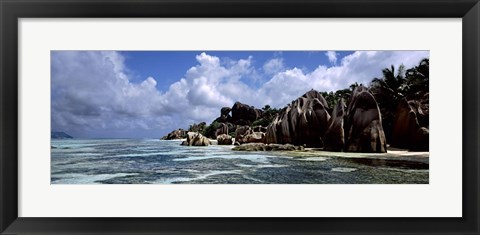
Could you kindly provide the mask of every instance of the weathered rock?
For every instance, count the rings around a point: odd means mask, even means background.
[[[211,144],[208,138],[205,137],[199,133],[193,132],[188,132],[186,137],[187,137],[186,141],[183,141],[181,145],[192,146],[207,146]]]
[[[386,152],[386,141],[381,119],[381,114],[377,102],[371,93],[362,86],[358,86],[352,94],[348,110],[348,115],[346,119],[345,126],[346,143],[345,150],[351,152],[376,152],[381,153]]]
[[[254,132],[261,132],[265,133],[267,130],[267,128],[262,126],[254,126],[253,129]]]
[[[346,105],[342,97],[337,103],[332,113],[332,117],[329,122],[329,126],[325,134],[324,139],[324,150],[331,151],[343,151],[345,142],[344,127],[344,123],[345,109]]]
[[[224,107],[222,108],[221,109],[221,116],[227,117],[231,111],[231,108],[229,107]]]
[[[244,144],[237,146],[236,146],[231,150],[244,151],[287,151],[300,150],[304,150],[303,146],[296,146],[289,144],[281,145],[283,144],[274,144],[254,143],[246,143],[248,144]]]
[[[248,126],[239,126],[236,131],[235,138],[235,142],[239,144],[248,143],[264,143],[265,141],[265,133],[261,132],[255,132]]]
[[[322,138],[326,131],[329,123],[330,116],[327,110],[328,106],[326,101],[319,92],[312,90],[295,100],[285,108],[280,111],[271,124],[267,127],[266,138],[266,143],[272,143],[301,145],[305,145],[308,147],[323,147],[323,142]]]
[[[160,139],[164,140],[168,140],[181,139],[186,138],[187,132],[187,131],[182,129],[178,129],[171,132],[165,136]]]
[[[218,145],[231,145],[233,144],[233,140],[232,137],[226,134],[220,134],[222,135],[217,136],[217,141]]]
[[[415,133],[412,138],[412,143],[410,147],[410,150],[417,151],[428,151],[429,149],[429,129],[428,129],[425,127],[420,127]]]
[[[251,129],[249,126],[237,126],[236,130],[235,131],[235,138],[237,143],[238,141],[238,140],[243,138],[243,136],[247,135]]]
[[[423,120],[428,119],[428,110],[424,110],[421,103],[416,100],[408,100],[404,97],[398,104],[392,129],[392,138],[391,145],[395,147],[404,148],[421,151],[422,150],[427,151],[429,146],[429,134],[428,127],[422,126],[423,125],[428,125],[428,121],[426,124]]]
[[[226,134],[228,135],[229,131],[229,127],[228,125],[224,123],[220,123],[220,125],[217,129],[215,133],[215,137],[216,136],[218,137],[219,135]]]
[[[240,103],[241,102],[236,102],[233,106],[231,110],[232,115],[231,119],[233,124],[240,125],[249,125],[256,120],[262,117],[263,113],[263,111],[259,109],[256,109],[255,107]]]
[[[264,143],[265,141],[265,133],[259,132],[252,132],[246,135],[245,135],[241,141],[241,143]]]

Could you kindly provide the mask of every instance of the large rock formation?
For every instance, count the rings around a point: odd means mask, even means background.
[[[381,153],[386,152],[386,141],[381,119],[381,114],[377,102],[371,93],[363,86],[358,86],[351,95],[345,126],[346,143],[345,150],[351,152],[374,152]]]
[[[220,117],[219,117],[214,121],[222,123],[229,122],[233,121],[230,119],[232,118],[230,114],[231,110],[231,108],[227,107],[222,107],[220,113]]]
[[[182,129],[178,129],[171,132],[165,136],[160,139],[165,140],[170,140],[181,139],[186,138],[187,134],[187,131]]]
[[[267,128],[266,139],[266,143],[292,144],[297,145],[305,145],[308,147],[323,147],[323,142],[322,137],[327,129],[330,116],[327,110],[328,106],[327,102],[320,93],[314,90],[311,90],[291,103],[285,108],[281,110],[279,114]]]
[[[417,100],[408,100],[404,97],[398,104],[392,129],[392,136],[391,145],[395,147],[404,148],[421,151],[428,151],[429,147],[429,137],[428,122],[423,121],[428,119],[428,105],[427,107]]]
[[[181,145],[192,146],[207,146],[211,144],[208,138],[205,137],[199,133],[193,132],[188,132],[186,136],[187,137],[186,141],[183,141]]]
[[[226,134],[222,134],[218,136],[217,137],[217,144],[220,145],[232,145],[233,143],[232,137]]]
[[[240,103],[241,102],[236,102],[233,106],[231,110],[232,115],[231,118],[233,124],[240,125],[249,125],[256,120],[262,117],[263,111],[259,109],[256,109],[255,107]]]
[[[333,108],[332,116],[329,122],[328,128],[324,136],[324,150],[331,151],[343,151],[345,142],[344,128],[344,124],[345,110],[346,106],[344,101],[342,97],[337,103],[334,109]]]

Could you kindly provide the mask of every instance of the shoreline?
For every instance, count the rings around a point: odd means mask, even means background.
[[[406,149],[402,149],[391,147],[387,147],[387,153],[372,153],[350,152],[336,152],[323,150],[319,148],[306,148],[303,150],[270,151],[247,151],[231,150],[237,152],[244,152],[257,153],[261,152],[272,153],[279,155],[295,157],[320,157],[318,158],[327,157],[350,158],[366,159],[389,160],[411,161],[424,162],[428,162],[430,153],[425,151],[409,151]],[[216,140],[209,139],[214,146],[219,146]],[[176,141],[180,142],[186,139],[177,139],[175,140],[167,140],[170,141]],[[236,145],[220,145],[227,147],[229,146],[233,148]],[[209,147],[207,146],[201,146],[204,147]]]

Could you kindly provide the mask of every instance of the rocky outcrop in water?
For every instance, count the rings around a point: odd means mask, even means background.
[[[371,93],[363,86],[360,86],[355,89],[350,98],[345,125],[346,145],[345,150],[349,152],[373,152],[382,153],[387,152],[385,135],[383,130],[380,111],[377,102]]]
[[[178,129],[171,132],[165,136],[162,137],[161,140],[170,140],[181,139],[186,138],[187,134],[187,131],[182,129]]]
[[[404,97],[398,104],[392,129],[392,136],[391,145],[395,147],[404,148],[420,151],[428,151],[429,147],[428,113],[428,106],[424,105],[420,100],[408,100]]]
[[[217,144],[220,145],[231,145],[233,144],[233,140],[232,137],[226,134],[222,134],[218,136],[217,137]]]
[[[248,144],[244,144],[237,146],[236,146],[231,150],[244,151],[285,151],[300,150],[304,150],[303,146],[296,146],[289,144],[283,144],[285,145],[279,144],[274,144],[254,143],[246,143]]]
[[[190,146],[207,146],[211,144],[208,138],[205,137],[199,133],[193,132],[188,132],[186,136],[187,138],[185,142],[184,140],[181,144],[181,145]]]
[[[291,103],[285,108],[281,110],[279,114],[267,128],[266,137],[266,143],[290,144],[299,145],[305,145],[308,147],[323,147],[323,140],[322,138],[326,131],[329,123],[330,115],[327,110],[328,106],[326,101],[320,93],[314,90],[311,90]]]
[[[331,151],[343,151],[345,143],[344,126],[345,109],[346,107],[344,100],[340,99],[337,103],[333,110],[331,118],[329,122],[328,128],[324,136],[324,150]]]

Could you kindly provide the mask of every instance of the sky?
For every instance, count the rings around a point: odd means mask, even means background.
[[[191,124],[201,122],[209,124],[219,116],[221,107],[232,107],[236,100],[260,108],[268,104],[274,107],[281,108],[311,89],[319,91],[334,91],[347,88],[354,82],[368,86],[371,80],[376,77],[381,77],[383,68],[404,64],[408,68],[415,66],[424,58],[429,58],[429,51],[51,51],[51,131],[63,131],[77,138],[159,138],[175,129],[182,128],[186,129]]]

